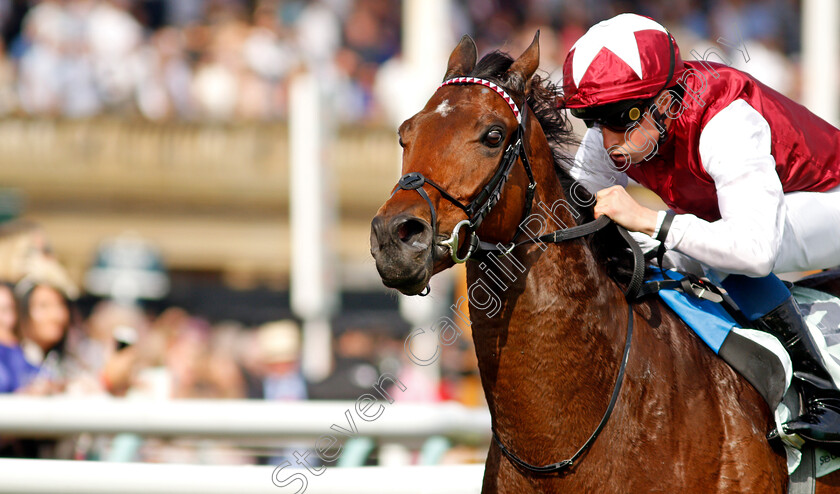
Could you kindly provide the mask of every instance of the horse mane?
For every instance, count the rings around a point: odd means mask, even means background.
[[[547,77],[536,74],[530,79],[527,97],[528,106],[539,122],[552,150],[554,161],[554,169],[560,181],[569,206],[576,213],[575,218],[578,225],[594,220],[594,197],[583,187],[577,187],[574,194],[581,202],[571,199],[571,189],[575,183],[568,171],[573,159],[568,150],[576,148],[580,143],[574,136],[568,114],[565,109],[561,88]],[[596,258],[607,267],[608,274],[619,283],[627,283],[632,273],[633,259],[631,253],[625,249],[626,245],[613,224],[589,238],[589,245]],[[498,84],[506,89],[515,100],[522,101],[525,90],[524,82],[517,78],[508,77],[507,72],[514,60],[509,54],[499,51],[493,51],[482,58],[468,76],[489,80]]]

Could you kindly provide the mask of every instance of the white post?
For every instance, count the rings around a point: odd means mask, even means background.
[[[291,234],[291,306],[295,313],[303,319],[302,368],[305,377],[312,381],[320,381],[329,374],[332,365],[330,315],[336,309],[337,301],[332,251],[334,240],[330,234],[334,229],[334,194],[330,193],[328,166],[325,157],[329,131],[324,114],[324,89],[320,79],[307,70],[293,77],[290,84],[289,138],[290,146],[290,208]]]
[[[410,75],[411,87],[406,91],[412,114],[420,110],[442,80],[445,71],[449,53],[455,47],[452,38],[451,7],[450,0],[406,0],[403,4],[403,51],[407,70]],[[400,296],[400,313],[411,325],[413,330],[419,328],[428,331],[437,318],[443,315],[451,291],[452,277],[440,272],[432,281],[432,294],[425,298]],[[431,384],[437,387],[440,379],[439,360],[415,370],[423,374]],[[430,355],[434,352],[436,344],[432,338],[417,338],[415,350],[420,355]]]
[[[833,125],[840,125],[840,95],[837,88],[840,83],[840,71],[837,63],[840,58],[840,3],[835,0],[804,0],[802,8],[802,48],[803,104],[813,112]]]
[[[419,110],[442,80],[449,54],[455,46],[452,35],[451,0],[405,0],[403,4],[403,52],[407,69],[412,76],[413,86],[405,92],[412,101],[415,112]]]

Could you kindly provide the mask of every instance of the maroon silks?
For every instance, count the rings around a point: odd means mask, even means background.
[[[699,154],[700,136],[704,127],[711,119],[735,100],[742,99],[763,116],[770,126],[772,138],[771,151],[785,193],[797,191],[826,191],[840,184],[840,131],[802,106],[744,73],[725,65],[707,62],[685,62],[686,72],[680,83],[685,87],[682,112],[670,127],[668,141],[653,158],[626,170],[628,176],[658,194],[663,201],[677,213],[691,213],[708,221],[720,219],[715,184],[704,168]]]

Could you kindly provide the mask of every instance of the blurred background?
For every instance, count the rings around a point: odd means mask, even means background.
[[[398,123],[420,109],[444,74],[446,58],[462,33],[473,36],[482,55],[497,48],[518,55],[541,29],[541,69],[557,82],[568,48],[594,23],[625,11],[652,16],[674,33],[686,61],[714,47],[732,63],[837,125],[838,6],[832,0],[527,0],[321,0],[0,0],[0,281],[0,362],[2,391],[23,396],[64,396],[93,398],[260,400],[354,400],[368,391],[383,372],[398,376],[408,391],[395,393],[397,400],[430,403],[453,402],[481,412],[484,406],[469,329],[430,366],[416,366],[406,358],[403,342],[411,329],[430,326],[465,290],[462,271],[455,269],[435,278],[430,298],[407,300],[383,289],[369,253],[369,223],[399,177]],[[289,441],[271,444],[82,432],[32,440],[0,425],[4,456],[193,463],[277,463],[289,455]],[[355,464],[483,463],[490,433],[466,441],[446,437],[443,445],[379,441],[360,448]],[[640,198],[656,206],[657,199],[640,193]]]

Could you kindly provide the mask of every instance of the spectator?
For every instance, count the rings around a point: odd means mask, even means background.
[[[78,376],[79,363],[74,361],[69,352],[70,329],[74,321],[72,306],[69,297],[47,281],[29,276],[18,282],[14,290],[17,296],[19,321],[18,330],[21,351],[5,352],[7,368],[13,368],[18,382],[12,384],[14,391],[32,395],[50,395],[64,391],[69,378]],[[68,457],[71,453],[74,441],[35,440],[31,439],[2,439],[0,443],[0,457],[37,458],[47,458]]]
[[[230,67],[211,55],[206,55],[197,68],[193,82],[192,90],[200,112],[201,116],[209,120],[224,120],[231,119],[234,115],[238,100],[239,86],[240,82],[235,71]]]
[[[307,398],[306,383],[300,371],[300,332],[295,322],[287,320],[266,323],[257,329],[256,339],[258,360],[257,374],[262,376],[263,388],[263,397],[268,400],[301,400]]]
[[[228,321],[216,325],[211,330],[210,343],[206,357],[201,360],[203,364],[201,374],[204,385],[206,398],[229,399],[236,399],[245,398],[248,394],[246,377],[240,365],[241,349],[244,334],[241,325]]]
[[[14,299],[13,285],[4,282],[0,282],[0,345],[11,346],[16,346],[18,342],[16,331],[17,325],[17,311],[15,297]]]
[[[340,333],[336,339],[336,356],[334,369],[331,375],[321,382],[312,387],[312,398],[317,399],[342,400],[355,400],[363,394],[367,393],[378,380],[380,372],[375,363],[376,357],[374,351],[376,347],[374,335],[365,328],[351,327]]]
[[[70,361],[68,338],[73,319],[73,312],[69,298],[58,289],[46,282],[27,277],[20,281],[15,289],[18,296],[20,322],[19,326],[21,347],[27,362],[37,369],[37,374],[24,386],[23,391],[30,394],[52,394],[63,391],[67,381]]]
[[[14,392],[34,377],[37,372],[37,367],[26,361],[18,341],[18,321],[16,303],[12,285],[5,283],[0,283],[0,393],[7,393]]]
[[[120,396],[125,394],[130,387],[136,374],[143,363],[141,357],[148,329],[148,320],[138,306],[130,305],[123,305],[107,300],[97,303],[87,321],[85,337],[75,345],[74,352],[85,364],[87,371],[85,377],[90,379],[85,383],[87,392],[107,392]]]
[[[129,102],[137,83],[135,76],[137,72],[136,67],[139,62],[138,51],[143,41],[142,26],[127,12],[126,0],[112,0],[96,3],[87,16],[84,32],[85,38],[82,42],[91,59],[97,88],[104,103],[111,107],[119,108]]]
[[[7,115],[12,113],[18,109],[18,100],[15,86],[18,74],[14,61],[7,55],[5,44],[0,41],[0,115]]]

